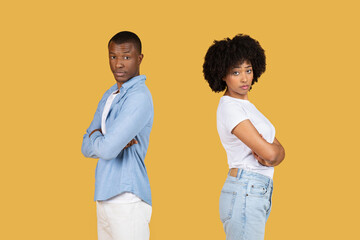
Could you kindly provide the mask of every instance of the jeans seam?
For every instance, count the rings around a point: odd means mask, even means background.
[[[230,194],[232,195],[231,197],[230,208],[228,210],[227,216],[224,218],[220,220],[224,223],[232,218],[234,206],[235,206],[235,202],[237,194],[237,192],[225,191],[222,190],[221,192],[226,194]]]

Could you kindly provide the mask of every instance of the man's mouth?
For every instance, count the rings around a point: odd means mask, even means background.
[[[126,73],[124,72],[115,72],[114,75],[118,77],[122,77],[125,76]]]

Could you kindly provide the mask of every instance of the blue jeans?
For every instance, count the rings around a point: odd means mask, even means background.
[[[265,224],[271,211],[271,199],[273,187],[273,180],[264,175],[239,169],[236,177],[228,175],[221,192],[219,208],[220,210],[220,216],[226,235],[226,240],[263,240],[265,232]]]

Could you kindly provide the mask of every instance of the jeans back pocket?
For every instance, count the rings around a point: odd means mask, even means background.
[[[236,198],[237,193],[232,191],[230,191],[222,190],[221,192],[219,204],[220,218],[223,223],[228,220],[231,219]]]

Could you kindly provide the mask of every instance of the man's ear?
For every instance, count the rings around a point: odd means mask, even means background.
[[[142,55],[141,53],[138,57],[138,63],[141,64],[142,60],[144,57],[143,53]]]

